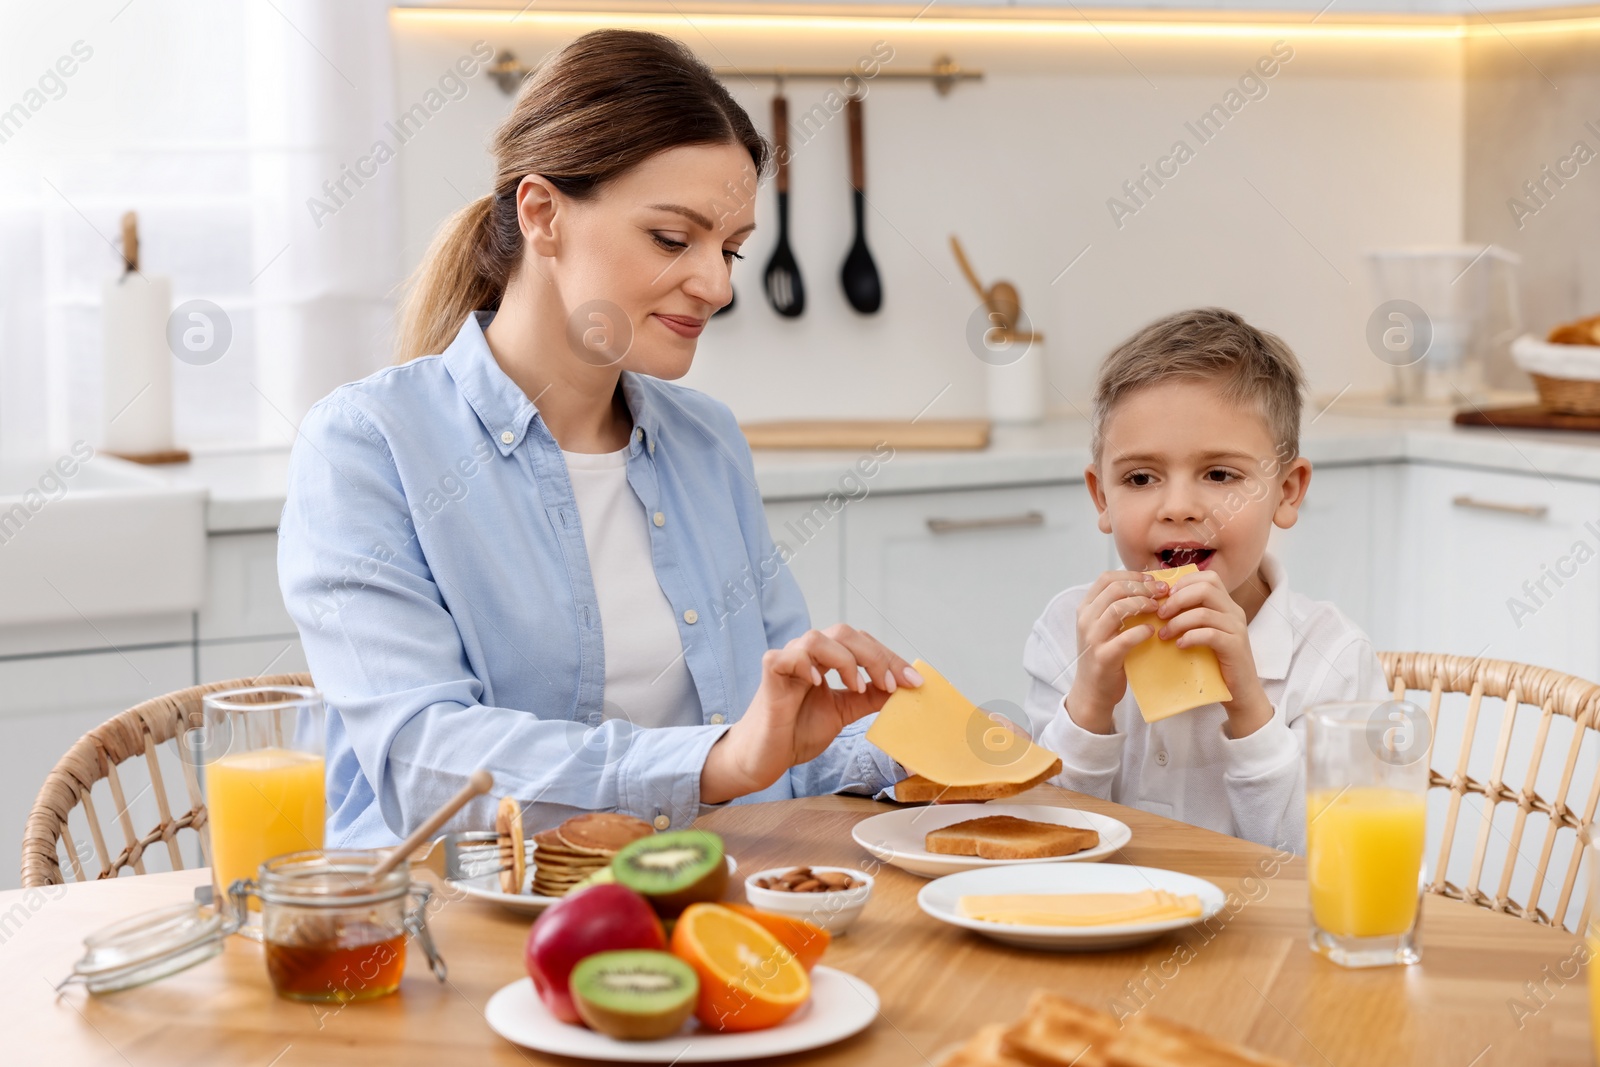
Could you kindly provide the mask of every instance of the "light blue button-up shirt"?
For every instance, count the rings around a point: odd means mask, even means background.
[[[628,482],[652,517],[649,533],[655,576],[673,609],[698,703],[686,727],[635,728],[605,702],[602,624],[572,485],[560,450],[533,403],[498,366],[482,333],[492,313],[470,315],[447,351],[386,369],[332,392],[307,413],[293,449],[277,558],[283,597],[299,631],[312,675],[328,701],[327,754],[328,846],[374,847],[394,843],[452,796],[479,766],[495,774],[494,795],[524,800],[529,829],[552,825],[579,811],[620,811],[681,828],[702,812],[700,773],[709,749],[747,709],[759,685],[762,653],[806,632],[810,624],[802,595],[770,538],[747,444],[726,406],[697,391],[625,370],[620,381],[634,423],[626,466]],[[875,794],[904,773],[863,736],[871,718],[849,726],[824,753],[743,802],[846,791]],[[460,829],[492,826],[494,800],[481,797],[451,824]]]

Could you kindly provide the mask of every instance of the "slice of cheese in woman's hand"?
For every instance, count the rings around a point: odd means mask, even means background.
[[[1044,773],[1058,759],[1054,753],[1033,744],[1024,733],[1007,728],[971,702],[931,666],[919,659],[913,665],[924,679],[922,686],[900,688],[888,698],[865,737],[910,771],[943,786],[971,786],[1027,782]]]
[[[1152,613],[1129,618],[1122,624],[1123,631],[1145,623],[1153,628],[1152,636],[1129,652],[1124,663],[1127,678],[1142,716],[1146,722],[1153,722],[1205,705],[1234,699],[1224,681],[1215,652],[1205,647],[1178,648],[1176,639],[1162,640],[1155,636],[1166,621]],[[1195,564],[1177,568],[1144,572],[1171,585],[1184,575],[1199,571]]]

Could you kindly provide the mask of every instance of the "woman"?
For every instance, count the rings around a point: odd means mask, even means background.
[[[670,382],[689,370],[697,336],[713,312],[731,300],[730,267],[754,226],[753,192],[770,150],[726,89],[682,45],[654,34],[603,30],[581,37],[536,73],[493,140],[495,189],[448,220],[417,273],[403,312],[399,364],[337,390],[307,413],[294,449],[278,554],[283,593],[329,707],[328,748],[329,847],[390,845],[443,803],[478,766],[494,772],[497,794],[522,799],[534,828],[585,810],[625,810],[663,828],[685,826],[709,805],[842,791],[875,793],[902,776],[894,762],[864,739],[865,721],[898,686],[922,683],[915,670],[869,635],[842,625],[814,631],[795,580],[775,558],[746,443],[726,406]],[[460,822],[488,826],[493,802],[480,800]],[[824,678],[833,669],[848,688],[832,689]]]

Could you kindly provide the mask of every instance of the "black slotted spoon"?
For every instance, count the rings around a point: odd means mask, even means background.
[[[851,175],[855,229],[854,241],[841,270],[841,281],[847,300],[858,313],[871,314],[878,311],[882,302],[882,289],[879,275],[866,244],[864,229],[864,161],[861,100],[852,95],[847,102]]]
[[[777,243],[764,272],[764,284],[769,301],[776,312],[782,316],[792,318],[801,316],[805,305],[805,291],[801,275],[788,241],[788,183],[787,102],[780,85],[772,103],[775,150],[777,165],[776,183],[778,222]]]

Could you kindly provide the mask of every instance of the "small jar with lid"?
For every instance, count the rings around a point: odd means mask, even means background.
[[[260,900],[266,966],[275,991],[286,998],[314,1002],[345,1002],[382,997],[398,989],[405,964],[407,942],[414,937],[442,981],[446,970],[434,946],[426,922],[431,887],[411,882],[408,868],[402,865],[373,881],[369,873],[382,854],[355,850],[316,850],[273,857],[260,866],[257,879],[236,880],[228,891],[236,913],[243,916],[249,897]]]
[[[314,850],[275,857],[260,865],[257,878],[236,880],[229,889],[231,915],[191,902],[130,918],[100,930],[85,939],[86,952],[66,982],[82,982],[94,995],[129,988],[181,971],[220,953],[225,937],[238,930],[252,896],[260,902],[266,969],[278,995],[300,1001],[344,1003],[381,997],[397,991],[404,970],[407,942],[415,939],[440,982],[448,974],[426,924],[432,887],[412,880],[405,864],[375,880],[369,875],[384,853],[353,850]]]

